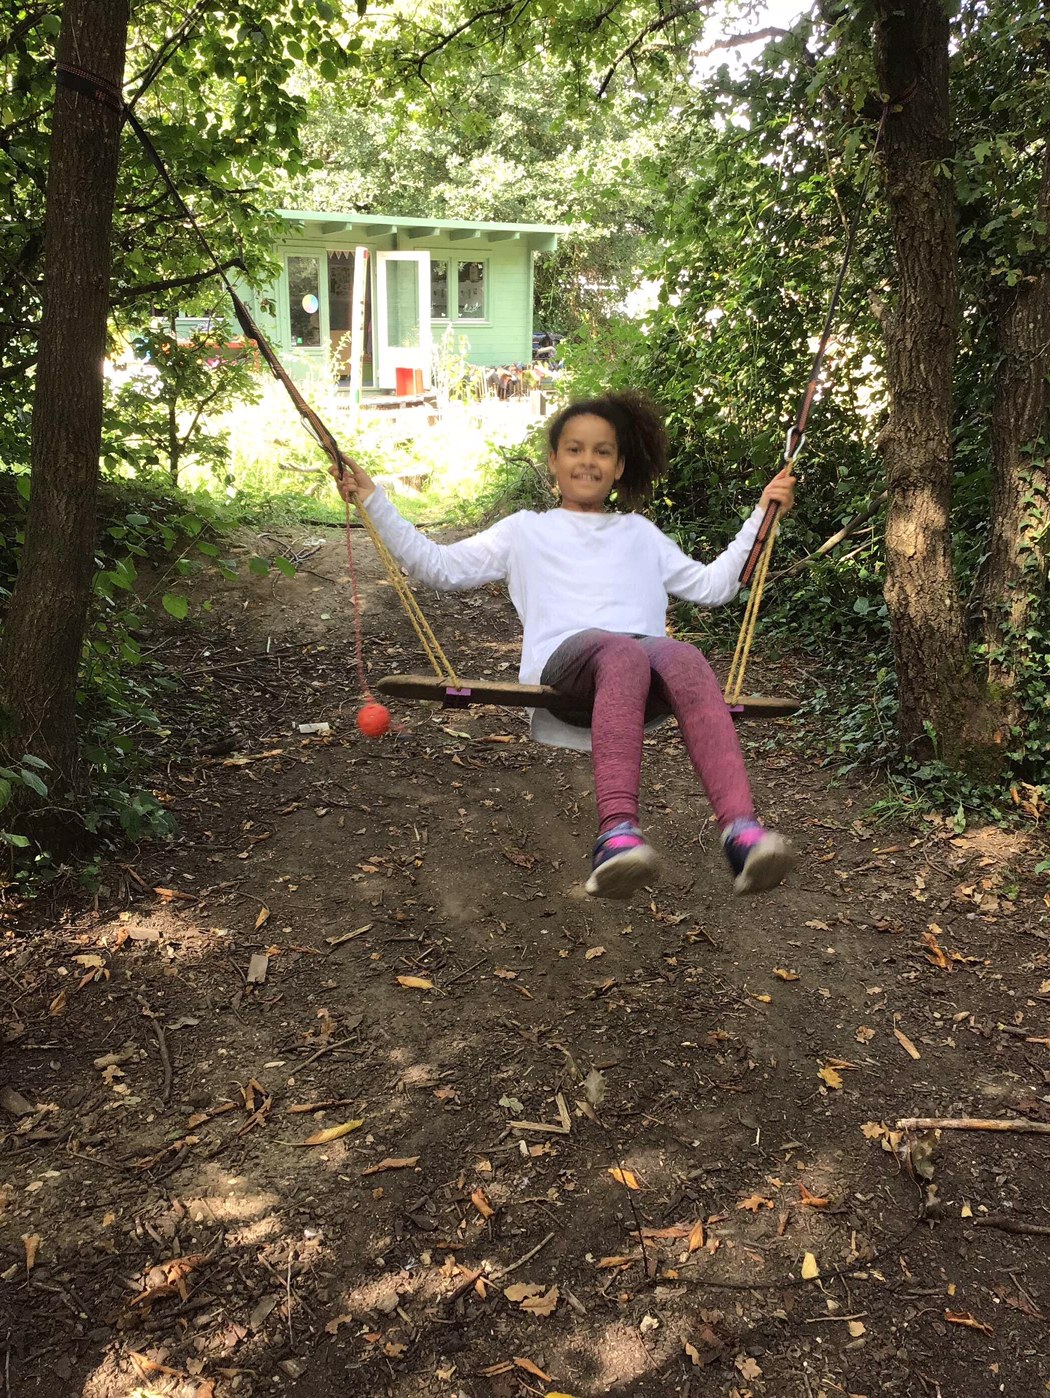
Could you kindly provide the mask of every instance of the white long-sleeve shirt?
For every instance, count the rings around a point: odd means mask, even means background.
[[[554,508],[546,512],[520,511],[462,541],[444,545],[432,541],[403,518],[380,486],[364,506],[391,553],[414,579],[437,590],[462,590],[504,580],[524,630],[519,675],[521,683],[538,683],[547,660],[567,638],[593,627],[627,635],[664,636],[669,595],[708,607],[728,603],[738,594],[740,570],[758,533],[763,511],[757,508],[724,552],[708,565],[691,559],[651,522],[639,514],[593,513]],[[572,727],[542,709],[531,712],[532,735],[541,742],[585,750],[590,748],[590,730]]]

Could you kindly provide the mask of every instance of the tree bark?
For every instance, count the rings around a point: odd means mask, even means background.
[[[22,557],[0,656],[3,720],[0,742],[15,757],[27,751],[47,761],[52,770],[44,774],[52,801],[77,784],[75,696],[93,577],[112,219],[120,143],[120,114],[91,96],[60,85],[56,89],[47,186],[42,317],[32,419],[31,492]],[[123,81],[129,0],[65,0],[58,61],[89,72],[119,90]]]
[[[1047,586],[1050,504],[1050,267],[1050,243],[1045,232],[1040,240],[1042,264],[1004,298],[996,326],[999,358],[995,376],[991,429],[992,473],[988,551],[978,582],[976,601],[991,681],[1000,692],[1008,721],[1017,722],[1021,716],[1012,692],[1015,679],[1014,657],[1026,648],[1026,632]],[[1046,229],[1050,221],[1050,151],[1043,152],[1040,190],[1034,217]]]
[[[887,196],[897,264],[897,295],[883,317],[890,410],[881,439],[888,489],[885,596],[890,619],[900,702],[899,731],[904,746],[921,755],[935,750],[952,765],[968,765],[971,752],[986,756],[994,727],[968,660],[964,609],[953,567],[951,526],[952,466],[951,444],[952,380],[959,321],[958,261],[955,200],[949,176],[937,168],[952,156],[948,93],[948,17],[938,0],[878,0],[877,49],[881,89],[901,104],[887,119],[884,150]]]

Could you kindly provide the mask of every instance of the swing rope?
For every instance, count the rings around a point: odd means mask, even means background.
[[[815,398],[821,370],[832,333],[835,315],[852,254],[875,158],[881,144],[890,107],[888,100],[883,105],[877,132],[867,161],[860,191],[849,229],[845,250],[828,307],[823,329],[796,422],[788,429],[781,468],[793,480],[795,463],[804,445],[809,414]],[[774,545],[780,522],[780,506],[774,502],[767,507],[754,544],[740,574],[740,585],[752,584],[724,692],[726,703],[739,704]]]

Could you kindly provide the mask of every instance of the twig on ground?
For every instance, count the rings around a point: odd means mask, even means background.
[[[897,1129],[903,1131],[940,1129],[979,1130],[1001,1132],[1018,1132],[1050,1135],[1050,1124],[1021,1119],[942,1118],[915,1117],[898,1119]]]
[[[495,1281],[503,1278],[515,1271],[535,1256],[556,1236],[556,1232],[552,1231],[546,1235],[543,1240],[529,1251],[512,1263],[495,1271],[490,1275],[489,1280]]]
[[[149,1008],[145,1001],[140,998],[139,1002],[143,1013],[149,1020],[158,1043],[163,1072],[162,1099],[166,1104],[170,1097],[172,1087],[173,1069],[171,1060],[163,1029],[156,1014]]]
[[[1026,1221],[1002,1216],[991,1216],[972,1220],[973,1227],[990,1227],[1002,1231],[1019,1235],[1044,1236],[1050,1236],[1050,1226],[1030,1223]]]

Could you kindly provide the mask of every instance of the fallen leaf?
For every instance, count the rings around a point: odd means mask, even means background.
[[[185,1371],[170,1367],[152,1360],[144,1354],[129,1349],[128,1355],[144,1377],[150,1374],[161,1374],[183,1378],[187,1377]]]
[[[519,1303],[524,1300],[542,1294],[544,1289],[542,1285],[533,1283],[516,1283],[505,1288],[503,1293],[506,1299],[514,1303]]]
[[[588,949],[585,953],[585,959],[592,960],[605,954],[605,946],[595,946]]]
[[[736,1205],[736,1209],[749,1211],[757,1215],[758,1211],[762,1208],[773,1209],[773,1201],[766,1198],[755,1193],[740,1202]]]
[[[517,979],[518,973],[514,971],[502,968],[496,968],[493,973],[498,978],[505,980],[512,981]]]
[[[495,1215],[495,1211],[492,1207],[483,1189],[479,1187],[472,1192],[470,1197],[473,1204],[485,1219],[492,1219]]]
[[[555,1311],[560,1295],[559,1289],[555,1284],[545,1294],[525,1298],[521,1303],[520,1308],[532,1314],[543,1316],[549,1316]]]
[[[856,1030],[854,1036],[857,1041],[861,1043],[867,1043],[874,1037],[876,1030],[868,1026],[859,1026]]]
[[[74,962],[87,968],[102,968],[105,964],[102,956],[95,953],[89,954],[81,954],[73,957]]]
[[[765,994],[760,994],[756,993],[751,997],[763,1004],[768,1004],[772,1003],[772,996]]]
[[[863,1123],[860,1129],[866,1138],[873,1140],[882,1137],[886,1134],[888,1129],[885,1125],[870,1120],[869,1122]]]
[[[396,980],[402,987],[428,991],[433,989],[433,983],[429,980],[424,978],[407,975],[399,975]]]
[[[819,1208],[825,1207],[829,1201],[827,1197],[819,1197],[811,1193],[804,1183],[800,1181],[799,1186],[801,1198],[801,1204],[808,1207]]]
[[[609,1269],[629,1265],[632,1261],[631,1257],[620,1255],[602,1257],[597,1264],[598,1269]]]
[[[915,1060],[921,1059],[921,1054],[909,1038],[895,1025],[893,1030],[894,1034],[898,1041],[909,1055]]]
[[[513,1364],[527,1372],[533,1376],[545,1382],[551,1381],[551,1376],[547,1374],[535,1364],[527,1358],[517,1356],[513,1356]]]
[[[994,1331],[991,1326],[976,1319],[969,1313],[956,1313],[945,1310],[944,1319],[948,1322],[978,1331],[990,1337],[994,1335]]]
[[[841,1075],[833,1068],[826,1066],[819,1070],[818,1076],[824,1081],[829,1088],[834,1089],[841,1089],[843,1082]]]
[[[68,991],[64,989],[53,998],[49,1005],[49,1015],[53,1017],[58,1017],[64,1013],[68,1002]]]
[[[178,900],[185,901],[197,901],[196,896],[166,887],[155,887],[152,891],[164,901]]]
[[[33,1270],[41,1241],[40,1234],[21,1235],[25,1251],[26,1267],[27,1274]]]
[[[735,1366],[745,1380],[755,1380],[761,1377],[763,1371],[755,1360],[745,1355],[739,1355],[735,1361]]]
[[[800,979],[799,973],[782,968],[774,968],[773,973],[774,977],[785,982],[792,982]]]
[[[817,1279],[820,1275],[820,1270],[814,1254],[811,1252],[806,1252],[802,1263],[801,1272],[802,1279],[807,1280]]]
[[[344,1136],[360,1128],[364,1123],[363,1119],[357,1119],[324,1129],[307,1138],[303,1141],[290,1143],[295,1145],[308,1146],[327,1144]]]
[[[813,930],[830,931],[829,925],[823,921],[817,920],[812,920],[805,922],[805,926]]]
[[[631,1190],[639,1190],[641,1187],[637,1178],[633,1172],[619,1167],[608,1167],[607,1172],[618,1182],[624,1185]]]
[[[267,906],[263,905],[256,919],[254,926],[254,930],[258,930],[267,922],[271,915],[271,911]]]
[[[926,948],[925,959],[931,964],[940,969],[951,971],[952,966],[951,962],[940,945],[937,934],[942,930],[937,924],[931,923],[928,930],[922,934],[922,940]]]
[[[411,1157],[403,1158],[395,1158],[387,1157],[377,1164],[369,1167],[362,1171],[362,1176],[370,1176],[388,1170],[395,1170],[414,1167],[418,1163],[419,1155]]]
[[[852,1320],[848,1322],[848,1329],[851,1337],[855,1339],[866,1333],[866,1328],[862,1321],[856,1320]]]
[[[694,1225],[689,1235],[687,1249],[690,1254],[696,1251],[704,1245],[704,1231],[702,1221],[697,1221]]]

